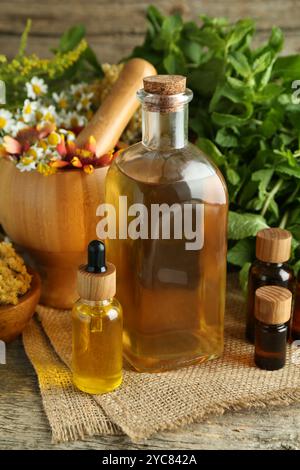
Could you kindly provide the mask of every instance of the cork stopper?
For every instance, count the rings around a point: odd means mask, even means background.
[[[285,323],[289,321],[291,315],[292,297],[292,293],[287,289],[277,286],[265,286],[256,290],[255,297],[255,317],[261,322],[269,325],[273,325]]]
[[[115,296],[116,290],[116,269],[114,265],[105,261],[105,246],[103,242],[95,240],[88,245],[88,265],[81,265],[78,270],[77,277],[77,288],[79,296],[85,300],[96,301],[106,300]]]
[[[290,232],[279,228],[269,228],[261,230],[257,233],[256,242],[256,257],[260,260],[265,262],[276,263],[282,263],[288,261],[290,257],[291,249],[291,245],[292,237]]]
[[[164,95],[174,95],[184,93],[186,89],[186,77],[179,75],[154,75],[156,76],[151,76],[143,78],[144,88],[145,92],[153,94]]]

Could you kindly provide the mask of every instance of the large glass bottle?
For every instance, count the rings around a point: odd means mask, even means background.
[[[157,76],[144,79],[144,88],[137,93],[142,103],[143,121],[143,140],[123,151],[114,161],[108,173],[106,185],[106,202],[116,209],[116,232],[97,233],[107,239],[108,256],[118,269],[117,291],[124,313],[124,355],[138,371],[163,371],[214,358],[222,354],[226,279],[227,220],[228,204],[226,186],[220,173],[208,157],[188,141],[188,103],[192,98],[192,92],[185,88],[185,78],[180,76]],[[157,207],[161,209],[157,218]]]

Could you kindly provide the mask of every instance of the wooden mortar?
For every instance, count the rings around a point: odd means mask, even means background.
[[[0,222],[8,236],[34,259],[35,265],[42,277],[42,290],[41,303],[52,307],[66,309],[71,308],[78,297],[76,286],[77,267],[86,261],[86,248],[90,240],[96,238],[96,209],[104,200],[105,179],[108,167],[99,168],[89,175],[77,169],[71,170],[61,170],[50,176],[43,176],[37,172],[21,173],[11,161],[1,158],[0,163]],[[90,122],[78,137],[77,143],[83,145],[92,134],[97,140],[97,155],[102,155],[113,148],[138,106],[136,92],[142,85],[143,77],[157,73],[152,65],[141,59],[132,59],[124,67],[118,80]]]

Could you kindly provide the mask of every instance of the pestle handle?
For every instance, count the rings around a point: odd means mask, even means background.
[[[142,59],[134,58],[127,62],[122,70],[118,79],[113,86],[110,92],[85,128],[81,131],[76,140],[77,145],[82,146],[87,142],[90,136],[94,136],[96,140],[96,155],[101,156],[113,149],[131,118],[138,107],[139,103],[136,97],[136,92],[143,87],[143,78],[152,75],[156,75],[156,70],[150,63]]]

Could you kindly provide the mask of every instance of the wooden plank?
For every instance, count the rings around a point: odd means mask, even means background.
[[[105,35],[111,33],[142,33],[145,29],[145,13],[147,6],[154,2],[133,0],[126,1],[110,0],[92,0],[88,2],[84,0],[51,0],[51,4],[44,0],[1,0],[0,33],[19,34],[23,29],[27,18],[33,18],[32,32],[43,36],[52,35],[57,36],[74,24],[82,23],[86,25],[89,35]],[[227,16],[232,20],[236,20],[242,17],[252,17],[257,20],[259,29],[269,29],[275,24],[284,28],[300,28],[300,4],[299,0],[246,0],[224,0],[220,2],[213,2],[209,0],[183,0],[179,1],[169,0],[159,0],[154,3],[166,13],[177,11],[182,12],[186,18],[197,19],[201,12],[212,16]]]
[[[34,371],[25,354],[20,340],[8,345],[7,358],[7,366],[0,365],[0,449],[84,449],[107,450],[143,449],[147,451],[151,450],[216,449],[229,449],[233,450],[242,449],[300,449],[300,404],[286,407],[235,413],[227,413],[222,416],[212,418],[204,423],[192,425],[174,432],[159,433],[141,444],[134,444],[125,436],[87,438],[85,441],[81,441],[62,444],[52,444],[50,429],[43,408]]]
[[[116,63],[123,58],[130,54],[134,46],[139,45],[143,42],[143,34],[134,35],[126,34],[116,34],[114,35],[108,35],[100,37],[88,37],[89,42],[94,49],[100,61],[103,62]],[[37,54],[41,57],[51,57],[50,48],[57,46],[57,39],[53,37],[41,37],[31,36],[29,42],[27,52]],[[19,37],[2,34],[0,37],[0,53],[5,53],[10,59],[16,54],[19,44]],[[300,52],[300,30],[295,33],[290,31],[285,32],[286,37],[284,54]],[[268,32],[261,32],[257,34],[256,43],[260,43],[267,38]]]

